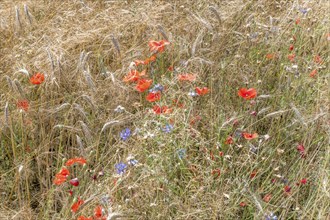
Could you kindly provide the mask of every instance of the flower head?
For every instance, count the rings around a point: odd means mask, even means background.
[[[166,124],[164,128],[162,128],[162,131],[166,133],[170,133],[173,129],[173,125],[169,124]]]
[[[44,74],[40,73],[36,73],[30,78],[30,82],[35,85],[41,84],[45,79]]]
[[[249,133],[243,132],[242,134],[245,139],[248,140],[254,139],[258,137],[258,134],[256,133],[251,134],[253,133]]]
[[[17,102],[17,106],[19,109],[23,109],[24,111],[28,111],[29,107],[29,103],[28,100],[20,100]]]
[[[137,91],[142,92],[143,92],[149,88],[152,83],[152,80],[150,79],[139,79],[135,88],[136,88]]]
[[[167,114],[172,112],[172,108],[170,108],[166,106],[161,106],[155,105],[153,108],[153,112],[156,114]]]
[[[130,70],[130,71],[123,79],[124,82],[135,82],[139,80],[141,76],[144,76],[146,72],[147,71],[142,71],[141,73],[136,70]]]
[[[154,102],[160,100],[161,96],[161,94],[158,90],[157,92],[153,92],[149,93],[146,97],[146,100],[150,102]]]
[[[169,45],[171,43],[165,40],[157,41],[151,40],[150,42],[149,40],[148,46],[149,44],[150,51],[155,52],[163,52],[165,50],[165,46]]]
[[[314,77],[317,75],[317,69],[315,69],[312,71],[310,71],[312,72],[308,75],[313,78]]]
[[[65,182],[67,178],[70,174],[69,170],[65,167],[62,167],[62,168],[59,173],[58,172],[55,176],[55,178],[53,182],[56,185],[60,185]]]
[[[242,88],[238,91],[238,95],[243,98],[247,100],[249,100],[255,98],[257,95],[256,89],[252,88],[248,89],[246,88]]]
[[[198,95],[202,96],[203,95],[207,95],[205,94],[209,93],[209,89],[207,87],[199,88],[201,87],[196,87],[195,90]]]
[[[131,130],[128,128],[125,129],[120,132],[120,138],[125,141],[131,136]]]
[[[79,208],[83,203],[84,205],[84,201],[79,198],[78,199],[71,207],[71,211],[75,213],[76,212],[77,212]]]
[[[73,158],[68,160],[65,165],[68,166],[70,166],[76,163],[83,165],[86,164],[86,159],[82,158],[82,157],[78,158]]]
[[[126,171],[127,165],[126,164],[121,162],[121,163],[116,164],[115,167],[116,168],[116,172],[121,175],[122,174]]]
[[[151,92],[157,92],[157,91],[161,92],[165,89],[164,88],[162,85],[158,84],[156,84],[153,88],[148,91]]]

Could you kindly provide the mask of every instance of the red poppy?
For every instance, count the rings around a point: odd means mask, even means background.
[[[102,213],[102,207],[101,206],[97,206],[94,210],[94,217],[97,219],[101,218],[103,214]]]
[[[29,107],[29,103],[28,100],[20,100],[17,102],[17,106],[19,109],[23,109],[24,111],[28,111]]]
[[[53,182],[55,185],[60,185],[65,182],[66,182],[67,178],[66,176],[60,174],[57,174],[56,173],[55,178]]]
[[[295,58],[295,54],[290,54],[289,53],[288,58],[291,62],[294,62]]]
[[[294,45],[292,44],[289,46],[289,50],[292,51],[294,49]]]
[[[209,91],[210,90],[206,87],[200,88],[201,87],[196,87],[195,90],[198,95],[203,96],[201,95],[206,95]]]
[[[284,185],[284,190],[286,193],[290,193],[291,189],[291,187],[287,185],[285,187]]]
[[[76,163],[83,165],[86,164],[86,160],[83,158],[71,158],[73,159],[69,159],[66,163],[65,165],[68,166],[70,166]]]
[[[274,59],[275,58],[275,54],[266,54],[266,58],[269,60]]]
[[[240,205],[242,207],[244,207],[248,205],[244,202],[240,202],[239,206]]]
[[[76,211],[77,213],[77,211],[82,204],[84,204],[84,201],[79,198],[78,199],[71,207],[71,211],[75,213]]]
[[[44,74],[40,73],[38,73],[34,74],[30,79],[30,82],[35,85],[41,84],[45,79]]]
[[[79,182],[78,178],[73,178],[75,179],[71,179],[69,182],[70,184],[77,187],[78,185],[79,187]]]
[[[156,60],[157,57],[154,55],[152,55],[152,56],[144,60],[138,60],[134,61],[135,65],[138,66],[141,64],[143,65],[147,65],[152,62]]]
[[[254,139],[258,137],[258,134],[256,133],[251,134],[253,133],[249,133],[243,132],[242,134],[245,139],[248,140]]]
[[[308,75],[313,78],[314,77],[317,75],[317,69],[315,69],[312,71],[310,71],[312,72]]]
[[[299,152],[302,158],[305,158],[305,149],[303,145],[301,144],[300,143],[297,147],[297,149]]]
[[[137,83],[136,87],[135,87],[137,91],[142,92],[143,92],[149,88],[152,83],[152,80],[150,79],[140,79]]]
[[[318,64],[322,64],[323,62],[322,58],[318,55],[317,54],[314,58],[314,62]]]
[[[238,91],[238,95],[243,98],[247,100],[255,98],[257,96],[257,92],[256,89],[252,88],[248,89],[246,88],[242,88]]]
[[[265,201],[267,203],[271,200],[272,196],[271,194],[267,194],[263,197],[263,201]]]
[[[250,179],[253,179],[257,174],[257,170],[256,170],[252,171],[252,173],[250,175]]]
[[[146,97],[146,100],[150,102],[154,102],[160,100],[161,96],[161,94],[158,90],[157,92],[153,92],[149,93]]]
[[[188,81],[192,82],[196,80],[196,74],[179,74],[178,76],[178,80],[181,81]]]
[[[136,70],[131,70],[123,79],[124,82],[134,82],[139,80],[141,76],[144,76],[146,72],[145,70],[141,72],[141,73]]]
[[[297,18],[295,22],[295,23],[297,26],[300,22],[301,21],[300,18]]]
[[[307,178],[304,178],[300,180],[300,183],[304,185],[305,184],[307,183]]]
[[[165,40],[157,41],[152,41],[154,40],[150,41],[149,40],[148,46],[149,44],[150,51],[155,52],[163,52],[165,48],[165,46],[170,44],[171,43]]]
[[[79,220],[93,220],[93,217],[88,217],[80,216],[76,219]]]
[[[70,173],[68,169],[64,167],[63,167],[60,172],[55,175],[55,178],[53,182],[56,185],[60,185],[66,181],[67,179],[67,175],[68,177]]]
[[[153,110],[155,114],[163,114],[161,113],[165,114],[173,112],[172,111],[172,109],[167,107],[168,106],[162,106],[162,107],[157,105],[153,107]]]
[[[172,72],[174,69],[174,67],[173,66],[169,66],[168,69],[168,71]]]
[[[234,142],[232,136],[228,136],[225,142],[225,144],[233,144]]]

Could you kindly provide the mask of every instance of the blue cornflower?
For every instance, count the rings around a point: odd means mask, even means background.
[[[116,163],[115,167],[118,174],[122,174],[126,171],[127,165],[124,163],[121,162],[117,164]]]
[[[301,13],[305,15],[305,13],[306,15],[309,10],[308,8],[304,8],[300,7],[299,10]]]
[[[183,159],[185,157],[186,153],[186,149],[182,148],[182,149],[177,150],[178,157],[181,159]]]
[[[278,220],[278,218],[274,213],[270,213],[270,214],[266,216],[265,220]]]
[[[130,136],[131,134],[131,130],[128,128],[125,129],[120,132],[120,136],[122,140],[126,141]]]
[[[173,125],[169,124],[166,124],[164,128],[162,128],[162,131],[166,133],[170,133],[173,129]]]
[[[157,92],[157,91],[161,92],[165,89],[164,88],[162,85],[158,84],[156,84],[156,86],[155,84],[153,88],[148,91],[151,92]]]

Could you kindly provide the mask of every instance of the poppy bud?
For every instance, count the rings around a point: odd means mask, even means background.
[[[72,185],[75,186],[79,186],[79,182],[78,178],[73,178],[75,179],[72,179],[68,182]]]

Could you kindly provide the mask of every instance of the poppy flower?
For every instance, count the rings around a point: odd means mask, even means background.
[[[263,201],[265,201],[267,203],[271,200],[272,196],[271,194],[267,194],[263,197]]]
[[[317,54],[314,58],[314,62],[318,64],[322,64],[323,62],[322,58],[318,55]]]
[[[157,41],[151,40],[153,41],[149,41],[148,46],[149,44],[150,51],[155,52],[163,52],[165,48],[165,46],[170,44],[171,43],[165,40]]]
[[[135,82],[139,80],[141,76],[144,76],[146,72],[145,70],[141,72],[141,73],[136,70],[131,70],[123,79],[124,82]]]
[[[66,163],[65,165],[68,166],[70,166],[76,163],[83,165],[86,164],[86,160],[83,158],[71,158],[73,159],[69,159]]]
[[[101,206],[97,206],[94,210],[94,217],[97,219],[101,218],[103,214],[102,213],[102,207]]]
[[[142,92],[143,92],[149,88],[152,83],[152,80],[150,79],[141,79],[139,80],[138,81],[136,87],[135,87],[137,91]]]
[[[66,182],[67,178],[66,176],[60,174],[57,174],[56,173],[55,178],[53,182],[55,185],[60,185],[65,182]]]
[[[199,88],[201,87],[196,87],[195,90],[198,95],[202,96],[203,95],[207,95],[205,94],[209,93],[209,89],[207,87]]]
[[[151,57],[144,59],[146,60],[138,60],[134,61],[134,62],[136,66],[143,65],[147,65],[152,62],[156,60],[157,57],[154,55],[150,56]]]
[[[286,193],[290,193],[291,189],[291,187],[287,185],[285,187],[284,185],[284,190]]]
[[[292,44],[289,46],[289,50],[292,51],[294,49],[294,45]]]
[[[244,202],[240,202],[239,206],[240,205],[242,207],[244,207],[248,205]]]
[[[17,106],[19,109],[23,109],[24,111],[28,111],[29,107],[29,103],[28,100],[20,100],[17,102]]]
[[[69,177],[70,173],[68,169],[64,167],[63,167],[60,172],[55,175],[55,178],[53,182],[56,185],[60,185],[66,181],[68,175]]]
[[[297,25],[300,24],[300,20],[301,22],[300,18],[297,18],[295,21],[296,26]]]
[[[76,219],[79,220],[93,220],[93,217],[90,217],[80,216]]]
[[[266,58],[269,60],[274,59],[275,58],[275,54],[266,54]]]
[[[258,137],[258,134],[256,133],[251,134],[253,133],[249,133],[243,132],[242,134],[245,139],[248,140],[254,139]]]
[[[34,74],[30,79],[30,82],[35,85],[41,84],[45,79],[44,74],[40,73],[38,73]]]
[[[225,142],[225,144],[233,144],[234,143],[233,138],[232,136],[228,136]]]
[[[300,183],[304,185],[305,184],[307,183],[307,179],[305,178],[304,178],[300,180]]]
[[[305,158],[306,154],[305,156],[305,149],[303,145],[301,144],[300,143],[297,147],[297,149],[299,152],[302,158]]]
[[[168,106],[162,106],[162,107],[157,105],[153,107],[153,110],[155,114],[160,114],[165,113],[163,114],[170,113],[172,112],[172,109],[167,107]]]
[[[71,207],[71,211],[75,213],[76,212],[77,212],[79,208],[83,203],[84,205],[84,201],[79,198],[78,199]]]
[[[288,58],[291,62],[294,62],[295,58],[295,54],[290,54],[289,53]]]
[[[169,66],[167,70],[171,72],[175,69],[174,68],[173,66]]]
[[[249,100],[255,98],[257,95],[256,89],[252,88],[248,89],[246,88],[242,88],[238,91],[238,95],[243,98],[247,100]]]
[[[257,171],[255,170],[251,172],[253,173],[250,174],[250,179],[252,179],[257,175]]]
[[[154,102],[160,100],[161,96],[161,94],[158,90],[158,92],[153,92],[149,93],[146,97],[146,100],[150,102]]]
[[[75,179],[71,179],[69,182],[70,184],[77,187],[78,185],[79,187],[79,182],[78,178],[73,178]]]
[[[317,75],[317,69],[315,69],[312,71],[310,71],[312,72],[308,75],[313,78]]]
[[[179,74],[178,76],[178,80],[181,81],[188,81],[192,82],[196,80],[196,74]]]

